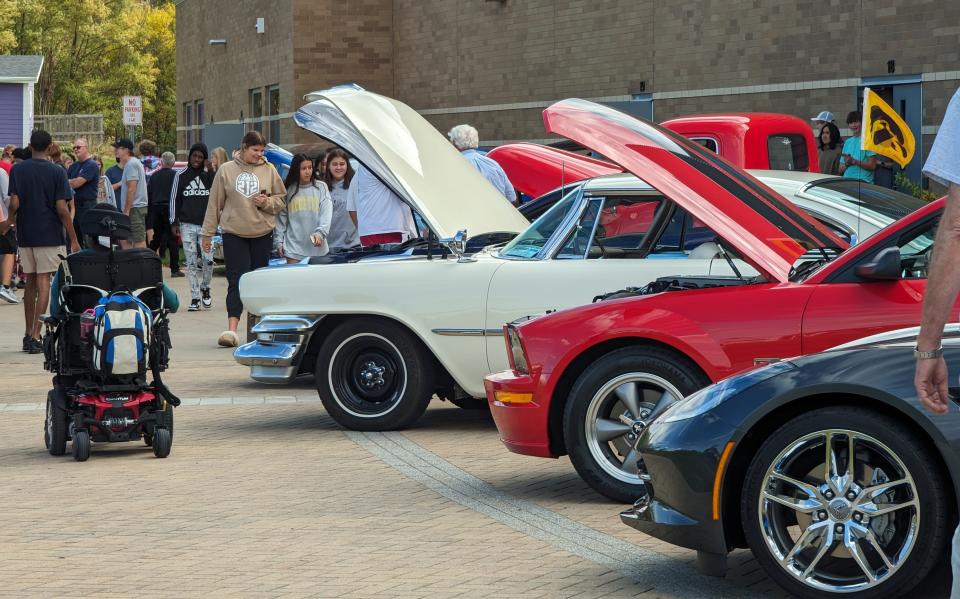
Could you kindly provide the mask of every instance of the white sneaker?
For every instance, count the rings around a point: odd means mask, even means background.
[[[239,341],[238,335],[232,331],[226,330],[221,333],[218,339],[218,345],[225,347],[235,347],[238,345]]]
[[[19,299],[16,294],[12,289],[8,287],[4,287],[0,286],[0,298],[7,302],[11,304],[15,304],[19,303]]]

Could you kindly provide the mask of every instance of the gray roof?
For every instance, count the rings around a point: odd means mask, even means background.
[[[37,55],[5,55],[0,57],[0,81],[7,82],[14,82],[35,83],[38,81],[43,64],[43,56]]]

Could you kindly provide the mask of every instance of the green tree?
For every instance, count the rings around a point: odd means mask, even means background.
[[[36,90],[36,113],[44,114],[102,113],[106,133],[122,131],[121,98],[125,95],[143,96],[144,110],[143,135],[155,139],[163,149],[175,148],[176,132],[174,5],[171,1],[110,0],[7,0],[13,9],[0,18],[0,50],[18,54],[39,54],[44,56],[44,66]]]

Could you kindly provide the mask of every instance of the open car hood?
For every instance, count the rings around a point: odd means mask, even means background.
[[[779,281],[787,281],[792,265],[804,252],[818,248],[846,248],[847,244],[809,217],[793,204],[753,177],[694,142],[653,123],[589,101],[571,99],[558,102],[544,110],[543,117],[547,132],[566,137],[598,152],[648,183],[703,222],[757,269]]]
[[[514,143],[499,146],[489,151],[487,156],[500,164],[516,190],[535,198],[568,184],[590,178],[624,172],[621,167],[609,162],[548,146],[530,143]]]
[[[343,86],[307,94],[308,103],[294,114],[296,124],[338,145],[353,155],[409,205],[415,209],[439,237],[452,237],[459,229],[467,229],[469,235],[494,232],[521,232],[530,224],[429,122],[405,104],[352,86]]]

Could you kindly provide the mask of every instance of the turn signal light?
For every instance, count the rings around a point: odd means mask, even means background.
[[[494,394],[496,401],[507,404],[524,404],[533,402],[533,393],[523,393],[497,390]]]

